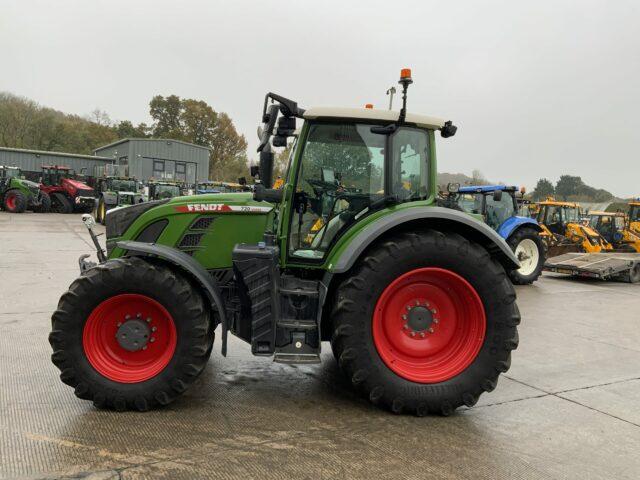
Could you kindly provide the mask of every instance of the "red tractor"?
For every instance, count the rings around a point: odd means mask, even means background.
[[[94,189],[78,179],[76,172],[68,167],[55,165],[46,165],[42,167],[42,178],[40,189],[48,194],[51,199],[51,211],[58,213],[69,213],[78,212],[87,213],[92,211],[95,205],[95,193]]]

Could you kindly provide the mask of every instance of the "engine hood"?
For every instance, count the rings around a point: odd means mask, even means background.
[[[184,213],[209,212],[215,212],[262,213],[266,214],[272,210],[275,205],[265,202],[259,202],[253,199],[253,192],[238,192],[236,193],[217,193],[176,197],[172,198],[168,205],[172,206],[176,212]]]
[[[89,186],[83,182],[76,180],[67,178],[67,179],[62,180],[71,186],[77,189],[89,190],[93,191],[93,188]]]

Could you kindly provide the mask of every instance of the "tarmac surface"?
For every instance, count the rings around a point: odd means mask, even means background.
[[[218,342],[208,366],[195,386],[177,401],[164,409],[143,413],[119,413],[97,410],[91,403],[77,399],[71,389],[58,380],[58,371],[50,362],[51,351],[47,340],[51,315],[61,294],[78,274],[77,257],[93,250],[79,215],[37,214],[11,214],[0,212],[0,478],[111,478],[332,479],[572,478],[589,479],[640,479],[640,285],[570,279],[546,275],[535,285],[517,288],[522,317],[519,348],[513,353],[511,370],[501,377],[496,391],[483,395],[475,408],[458,410],[452,417],[428,416],[424,418],[394,415],[371,406],[352,392],[327,347],[321,366],[286,366],[251,356],[249,346],[231,336],[228,359],[220,356]]]

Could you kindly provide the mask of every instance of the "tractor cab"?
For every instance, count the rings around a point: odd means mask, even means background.
[[[17,167],[0,165],[0,180],[5,179],[16,178],[20,178],[21,176],[21,170]]]
[[[180,184],[178,183],[166,181],[155,181],[153,180],[149,182],[148,189],[149,189],[148,196],[148,200],[158,200],[169,199],[183,195],[182,194],[182,189]]]
[[[628,215],[629,225],[629,229],[637,234],[640,234],[640,200],[635,202],[631,202],[629,205],[629,211]]]
[[[95,205],[95,190],[80,179],[85,175],[79,175],[72,169],[66,166],[52,165],[42,165],[41,189],[51,197],[51,210],[57,213],[88,212],[92,211]]]
[[[453,193],[457,206],[462,210],[471,214],[481,215],[486,223],[495,230],[499,230],[504,223],[511,218],[518,216],[519,207],[517,199],[518,188],[514,186],[499,186],[466,186],[458,188],[457,192]]]
[[[75,170],[65,166],[51,165],[42,166],[42,179],[41,184],[48,186],[56,186],[61,184],[64,179],[72,179],[76,178],[76,174]]]
[[[580,224],[582,213],[579,205],[575,203],[548,201],[538,203],[539,207],[537,218],[539,223],[545,225],[550,232],[557,235],[565,235],[568,224]]]

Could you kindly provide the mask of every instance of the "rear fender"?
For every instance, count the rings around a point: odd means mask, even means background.
[[[517,230],[525,226],[528,228],[532,228],[539,232],[543,231],[538,223],[534,219],[526,217],[516,216],[508,219],[499,227],[498,232],[499,235],[506,240]]]
[[[371,223],[358,232],[338,256],[337,260],[330,262],[329,270],[332,274],[345,272],[350,269],[365,250],[380,237],[395,230],[414,230],[422,228],[432,228],[438,230],[454,231],[484,247],[507,271],[519,268],[520,264],[512,251],[503,238],[486,224],[477,220],[466,213],[446,208],[429,206],[408,208],[399,210],[381,217]]]
[[[153,243],[148,243],[132,241],[120,241],[116,243],[117,247],[126,251],[127,255],[144,256],[151,257],[170,264],[179,268],[182,272],[199,285],[206,294],[209,300],[212,309],[217,311],[222,325],[222,354],[226,357],[228,323],[223,301],[218,284],[214,278],[194,259],[190,256],[174,248]]]

